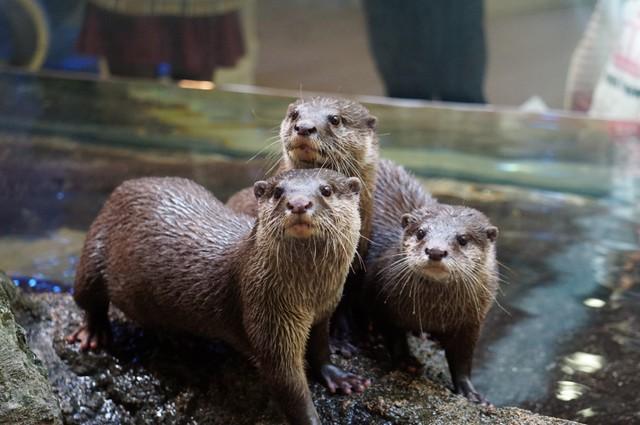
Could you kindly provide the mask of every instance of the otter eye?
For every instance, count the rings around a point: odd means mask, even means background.
[[[299,112],[295,110],[290,113],[289,117],[292,121],[296,120],[299,116]]]
[[[469,237],[466,235],[458,235],[456,238],[458,243],[462,246],[466,246],[469,241]]]
[[[340,124],[341,120],[340,116],[336,115],[330,115],[328,118],[329,122],[333,125],[336,126]]]
[[[426,233],[423,229],[418,229],[416,233],[416,236],[417,240],[421,240],[425,237]]]
[[[320,191],[321,193],[324,197],[328,197],[332,195],[332,188],[328,185],[324,185],[320,187]]]
[[[277,200],[278,199],[283,195],[284,191],[285,190],[281,187],[276,187],[274,190],[273,194],[273,198]]]

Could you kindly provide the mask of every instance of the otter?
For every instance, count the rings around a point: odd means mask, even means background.
[[[494,300],[498,285],[498,278],[495,242],[499,232],[480,211],[466,207],[441,204],[431,197],[414,178],[401,167],[385,161],[380,164],[378,187],[375,197],[372,241],[366,261],[366,274],[361,302],[367,309],[375,327],[381,334],[395,364],[415,372],[423,366],[410,352],[406,336],[407,331],[418,333],[427,332],[444,347],[455,391],[476,403],[488,404],[484,397],[476,391],[470,379],[474,349],[485,317]],[[389,187],[406,188],[401,191],[389,191]]]
[[[331,97],[313,97],[306,99],[299,99],[289,105],[285,116],[281,123],[279,135],[282,146],[282,158],[280,162],[280,171],[295,169],[319,168],[335,170],[346,175],[358,176],[364,185],[360,195],[361,236],[356,256],[353,261],[352,268],[345,285],[344,297],[337,310],[331,323],[332,350],[350,358],[356,349],[349,341],[353,332],[352,316],[353,295],[360,286],[360,280],[363,275],[363,260],[366,255],[369,244],[373,209],[373,192],[376,185],[376,177],[379,158],[379,143],[376,131],[377,119],[361,104],[351,100]],[[235,194],[225,204],[235,211],[255,216],[257,212],[256,203],[249,187]]]
[[[289,105],[285,116],[281,123],[279,135],[282,146],[282,157],[279,168],[279,172],[296,169],[320,168],[333,170],[346,175],[359,177],[363,184],[360,196],[361,237],[358,248],[358,253],[362,259],[366,254],[370,232],[376,174],[379,158],[379,143],[376,131],[377,119],[361,104],[351,100],[331,97],[312,97],[307,99],[299,99]],[[257,214],[256,202],[250,188],[245,188],[232,196],[225,204],[233,210],[254,216]],[[359,259],[353,265],[356,270],[361,266]]]
[[[110,303],[119,308],[126,316],[144,327],[168,331],[187,332],[207,338],[220,338],[253,360],[291,424],[319,424],[320,420],[313,404],[305,373],[305,353],[311,372],[333,392],[362,392],[369,384],[368,380],[341,370],[330,362],[328,345],[329,319],[340,299],[345,278],[358,244],[360,221],[358,207],[361,184],[357,177],[348,178],[334,171],[313,169],[290,171],[253,185],[259,208],[257,219],[231,211],[200,185],[183,178],[144,178],[124,182],[111,194],[89,230],[78,267],[74,287],[74,300],[86,312],[85,323],[66,338],[69,343],[80,342],[80,350],[100,349],[110,341],[108,313]]]

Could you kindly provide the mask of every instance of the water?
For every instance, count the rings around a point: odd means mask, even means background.
[[[552,115],[533,115],[507,111],[436,108],[412,103],[396,104],[374,103],[369,106],[379,120],[383,155],[411,167],[440,200],[470,205],[483,210],[500,229],[499,250],[503,280],[499,303],[490,314],[477,352],[474,381],[497,405],[518,405],[538,412],[593,423],[640,423],[639,375],[636,370],[640,361],[640,256],[639,252],[640,144],[636,126]],[[181,175],[202,183],[222,199],[259,178],[270,163],[261,156],[247,163],[248,158],[270,143],[290,98],[266,95],[185,90],[148,83],[102,83],[41,78],[16,74],[0,74],[0,199],[0,268],[6,269],[25,290],[67,291],[72,286],[74,269],[86,229],[111,190],[123,179],[148,175]]]

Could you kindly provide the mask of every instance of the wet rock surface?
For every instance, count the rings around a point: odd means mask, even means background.
[[[29,348],[24,330],[16,323],[12,308],[17,307],[25,313],[32,310],[33,306],[23,300],[20,294],[11,281],[4,273],[0,272],[0,423],[5,424],[25,425],[30,424],[61,424],[60,411],[50,385],[47,380],[47,371],[41,362]]]
[[[214,343],[183,335],[168,336],[141,330],[116,312],[111,313],[115,341],[107,352],[81,353],[76,345],[68,345],[63,338],[81,322],[82,314],[68,294],[31,294],[28,299],[43,307],[39,316],[24,310],[18,312],[19,319],[28,331],[29,343],[49,370],[49,377],[60,403],[65,423],[72,424],[271,424],[282,423],[283,419],[251,364],[222,343]],[[392,369],[389,360],[379,346],[368,349],[350,360],[334,359],[342,366],[371,378],[374,384],[364,395],[334,396],[318,383],[311,383],[314,400],[324,423],[379,424],[396,423],[419,424],[524,424],[571,423],[566,421],[541,416],[516,408],[487,409],[474,405],[455,395],[447,387],[449,379],[443,354],[430,343],[415,339],[414,347],[427,365],[424,377],[414,377]]]

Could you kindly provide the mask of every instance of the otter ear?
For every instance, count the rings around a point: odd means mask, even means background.
[[[359,193],[361,189],[361,182],[359,178],[355,177],[351,177],[347,179],[347,184],[353,193]]]
[[[268,185],[269,184],[265,181],[259,181],[255,182],[253,187],[254,191],[254,194],[257,199],[259,199],[263,196],[267,189]]]
[[[402,228],[405,229],[411,224],[415,224],[418,221],[416,217],[409,213],[407,213],[402,216],[401,221]]]
[[[376,130],[377,124],[377,119],[375,116],[371,116],[366,120],[366,124],[370,129],[375,130]]]
[[[493,226],[490,226],[485,229],[486,234],[488,239],[493,242],[497,239],[499,232],[497,227]]]

